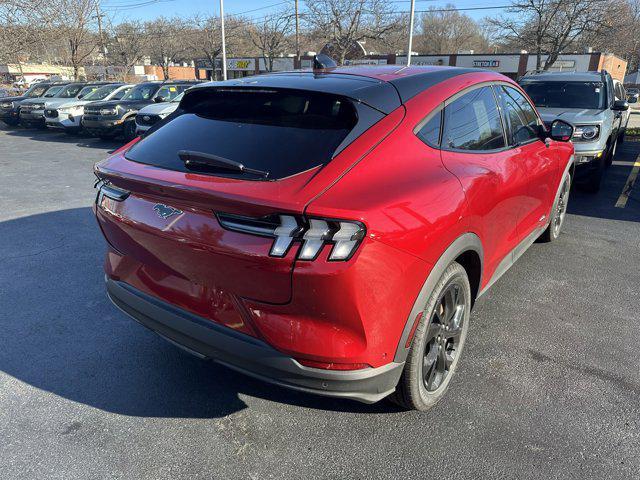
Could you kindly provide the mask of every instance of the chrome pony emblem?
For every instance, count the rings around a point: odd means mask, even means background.
[[[183,213],[183,211],[166,205],[158,203],[154,205],[153,209],[160,218],[167,219],[174,215],[178,215]]]

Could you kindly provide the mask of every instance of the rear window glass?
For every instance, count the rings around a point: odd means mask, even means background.
[[[238,162],[249,168],[269,172],[268,180],[283,178],[329,162],[336,150],[353,129],[358,120],[357,110],[351,101],[343,97],[323,93],[286,90],[216,89],[205,89],[185,97],[176,116],[133,147],[127,154],[127,159],[172,170],[190,171],[178,155],[179,150],[187,150],[224,158],[234,162]],[[219,169],[215,171],[204,171],[199,173],[239,177],[239,172]],[[249,173],[240,178],[254,179]]]

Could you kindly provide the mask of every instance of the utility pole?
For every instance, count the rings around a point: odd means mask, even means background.
[[[412,42],[414,22],[415,0],[411,0],[410,15],[409,36],[408,41],[407,62],[407,66],[410,66],[411,62]]]
[[[99,38],[101,51],[103,55],[103,61],[105,69],[104,73],[103,80],[106,80],[107,76],[107,49],[105,45],[102,26],[102,15],[100,11],[100,6],[99,1],[96,5],[96,14],[98,25]]]
[[[297,68],[300,68],[300,57],[299,34],[299,4],[298,0],[295,0],[295,33],[296,55],[296,60]]]
[[[224,16],[224,12],[223,1],[225,0],[220,0],[220,14],[221,26],[222,48],[222,68],[223,80],[227,80],[227,74],[226,53],[226,42],[225,37]]]

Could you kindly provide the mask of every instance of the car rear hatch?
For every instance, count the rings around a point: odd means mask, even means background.
[[[96,210],[98,221],[112,249],[107,259],[107,272],[110,276],[195,313],[249,333],[254,333],[242,313],[242,299],[277,304],[287,303],[291,297],[291,274],[298,249],[288,247],[282,256],[273,256],[276,228],[283,226],[282,215],[301,217],[307,204],[371,147],[371,139],[364,141],[359,135],[376,123],[378,142],[391,128],[380,120],[392,117],[391,124],[396,125],[399,119],[341,95],[286,89],[251,89],[207,88],[187,95],[169,122],[163,121],[145,138],[97,165],[95,170],[102,183]]]

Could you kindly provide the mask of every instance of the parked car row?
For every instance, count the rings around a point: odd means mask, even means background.
[[[21,125],[28,128],[50,128],[73,134],[82,130],[101,138],[113,138],[120,135],[127,141],[133,139],[137,134],[146,130],[177,107],[175,100],[187,89],[195,84],[195,81],[152,81],[134,84],[107,82],[42,82],[34,85],[21,96],[0,100],[0,120],[11,126]],[[144,114],[140,125],[136,125],[136,117],[140,110],[151,106],[150,112]]]

